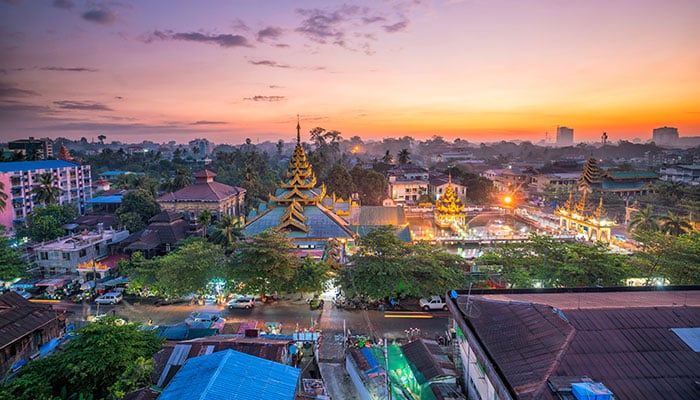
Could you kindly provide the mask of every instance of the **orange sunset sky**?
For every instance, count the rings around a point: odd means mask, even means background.
[[[106,138],[126,142],[185,142],[203,136],[216,143],[238,144],[249,138],[258,141],[293,140],[298,113],[304,133],[317,126],[366,140],[406,136],[423,139],[438,135],[450,140],[457,138],[477,142],[523,139],[540,142],[548,131],[551,142],[558,124],[574,128],[576,141],[597,141],[605,130],[610,140],[650,140],[653,127],[676,126],[681,136],[700,136],[700,0],[519,0],[367,1],[150,1],[0,0],[0,141],[29,137]]]

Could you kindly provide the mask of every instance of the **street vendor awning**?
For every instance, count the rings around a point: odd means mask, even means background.
[[[18,289],[30,289],[35,287],[35,284],[41,281],[41,279],[37,278],[33,278],[29,279],[23,279],[16,282],[10,285],[11,288]]]
[[[72,278],[68,277],[61,277],[57,278],[52,278],[44,279],[36,283],[35,286],[40,287],[47,287],[51,286],[56,287],[61,287],[68,283],[72,281]]]

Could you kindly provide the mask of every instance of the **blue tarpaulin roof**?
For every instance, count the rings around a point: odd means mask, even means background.
[[[222,351],[189,359],[173,378],[160,396],[158,400],[187,400],[196,399],[201,400],[212,399],[244,400],[294,399],[300,370],[291,366],[271,361],[229,349]]]

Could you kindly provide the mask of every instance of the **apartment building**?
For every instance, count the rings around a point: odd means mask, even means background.
[[[0,163],[0,181],[3,185],[3,190],[7,195],[7,207],[0,214],[0,223],[10,231],[15,223],[24,223],[28,215],[37,204],[31,191],[39,185],[41,175],[45,173],[53,174],[56,184],[62,191],[58,200],[58,204],[75,203],[81,216],[85,211],[86,204],[92,197],[92,184],[90,166],[78,164],[62,160],[44,160],[42,161],[8,162]]]

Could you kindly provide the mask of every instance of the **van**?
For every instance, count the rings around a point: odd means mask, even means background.
[[[95,301],[96,303],[101,304],[116,304],[121,302],[123,298],[123,297],[122,293],[116,292],[109,292],[98,297]]]

